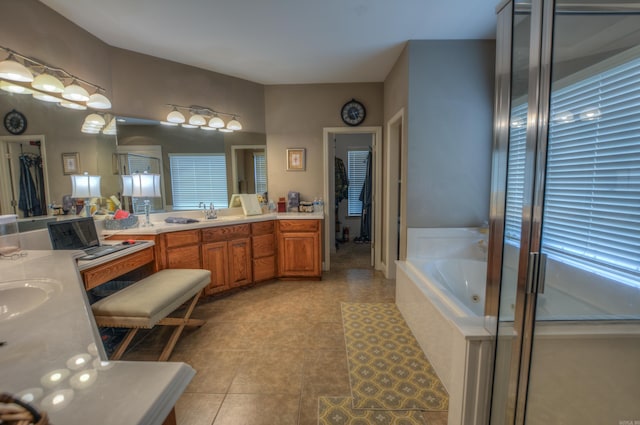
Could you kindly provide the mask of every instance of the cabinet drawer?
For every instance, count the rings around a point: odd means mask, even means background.
[[[236,225],[219,227],[204,229],[202,231],[203,242],[213,242],[231,240],[233,239],[249,237],[250,235],[250,224],[244,224],[242,225]]]
[[[274,221],[266,221],[264,222],[260,222],[252,223],[251,226],[252,235],[260,235],[272,233],[274,232]]]
[[[89,290],[99,285],[153,261],[154,257],[152,246],[146,249],[109,262],[81,272],[83,278],[85,283],[85,288]]]
[[[279,228],[280,232],[314,232],[319,230],[319,220],[314,220],[301,219],[297,220],[279,220]]]
[[[257,258],[269,256],[273,256],[275,253],[275,238],[273,234],[264,234],[266,235],[252,236],[252,247],[253,257]]]
[[[165,233],[166,247],[169,248],[188,245],[193,244],[199,244],[199,230],[191,230],[187,231],[184,231]]]
[[[167,250],[167,266],[172,269],[179,268],[201,268],[200,253],[200,245],[193,245],[191,246],[186,246]]]

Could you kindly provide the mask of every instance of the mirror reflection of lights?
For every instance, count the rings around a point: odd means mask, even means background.
[[[566,112],[561,112],[553,116],[552,121],[556,123],[569,123],[574,122],[574,114],[568,111],[564,111]]]
[[[44,392],[41,388],[29,388],[19,392],[14,396],[20,400],[26,403],[32,403],[38,400],[43,396]]]
[[[98,349],[96,344],[94,343],[92,343],[87,346],[87,352],[92,356],[98,356]]]
[[[85,389],[93,385],[97,379],[98,373],[95,369],[89,369],[77,373],[70,378],[70,385],[75,389]]]
[[[58,411],[64,408],[70,404],[74,397],[74,391],[70,389],[62,389],[49,394],[44,398],[40,404],[42,409],[50,411]]]
[[[82,353],[74,356],[68,359],[66,363],[67,368],[72,370],[76,370],[80,369],[84,367],[89,363],[92,358],[91,354],[86,353]]]
[[[51,388],[61,383],[70,375],[70,371],[67,369],[58,369],[45,374],[41,379],[41,384],[47,388]]]
[[[589,121],[594,120],[600,117],[601,113],[599,109],[595,108],[584,111],[580,115],[580,119],[583,121]]]
[[[524,119],[516,119],[511,122],[511,128],[521,128],[526,127],[526,120]]]
[[[98,358],[96,358],[93,362],[93,366],[96,370],[101,371],[105,371],[113,367],[113,362],[106,361],[102,361]]]

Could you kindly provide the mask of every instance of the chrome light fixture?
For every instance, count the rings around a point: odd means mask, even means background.
[[[34,92],[30,89],[25,87],[8,81],[0,80],[0,89],[5,91],[8,92],[18,94],[31,94]]]
[[[223,120],[216,114],[211,119],[209,122],[209,126],[213,128],[224,128],[225,126],[225,124]]]
[[[229,130],[237,131],[242,129],[242,126],[239,121],[238,122],[235,116],[233,116],[231,121],[228,122],[226,128],[231,129]]]
[[[33,88],[50,93],[63,93],[65,89],[64,85],[59,79],[52,75],[45,73],[39,75],[35,78],[31,84]]]
[[[183,114],[176,109],[178,108],[174,108],[174,110],[170,112],[167,116],[167,117],[166,121],[170,123],[180,124],[185,122],[185,118]]]
[[[99,109],[103,110],[106,109],[110,109],[112,105],[109,99],[105,96],[99,93],[95,93],[90,95],[88,101],[87,99],[86,105],[95,109]]]
[[[0,46],[0,50],[4,50],[9,54],[8,58],[0,63],[0,89],[14,93],[27,93],[32,94],[34,98],[43,101],[60,103],[65,107],[72,109],[85,109],[89,107],[102,110],[111,108],[111,101],[103,94],[105,90],[99,86],[82,79],[61,68],[50,66],[34,58],[26,56],[4,46]],[[91,87],[96,91],[91,97],[88,91],[78,83]],[[71,102],[77,103],[77,107],[72,106]],[[31,86],[26,85],[31,82]]]
[[[89,100],[89,95],[88,91],[76,83],[75,79],[71,84],[64,88],[62,95],[65,99],[70,100],[76,102],[85,102]]]
[[[202,115],[196,113],[191,116],[189,120],[189,124],[197,126],[201,126],[206,125],[207,121],[205,119]]]
[[[196,105],[183,106],[172,104],[166,104],[173,109],[167,116],[166,121],[161,123],[166,125],[170,125],[169,123],[181,124],[184,128],[194,128],[199,127],[204,130],[218,130],[224,132],[229,132],[242,130],[242,126],[237,118],[238,114],[233,114],[217,111],[210,108]],[[224,120],[218,115],[227,115],[233,118],[226,125]],[[184,116],[179,110],[183,110],[191,114],[187,124]]]
[[[29,69],[25,66],[21,64],[14,59],[14,55],[10,53],[7,59],[1,62],[0,63],[0,78],[6,79],[11,81],[26,82],[28,83],[33,81],[34,79],[33,75]]]
[[[67,100],[63,100],[60,102],[60,106],[70,109],[77,110],[86,110],[87,108],[86,106],[79,103],[72,102]]]

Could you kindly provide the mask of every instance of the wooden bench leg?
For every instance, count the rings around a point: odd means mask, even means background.
[[[176,327],[157,361],[167,361],[169,358],[180,336],[186,326],[202,326],[205,322],[204,320],[196,319],[191,319],[190,317],[203,291],[200,291],[192,300],[183,318],[165,318],[159,321],[157,325],[175,325]]]
[[[125,352],[131,342],[137,333],[138,328],[131,328],[123,340],[118,346],[112,355],[110,360],[119,360]]]

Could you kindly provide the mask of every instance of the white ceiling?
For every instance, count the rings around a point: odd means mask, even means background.
[[[265,84],[341,83],[354,82],[382,82],[391,70],[407,40],[448,39],[494,39],[496,26],[495,7],[498,0],[187,0],[40,0],[46,5],[110,45]]]

